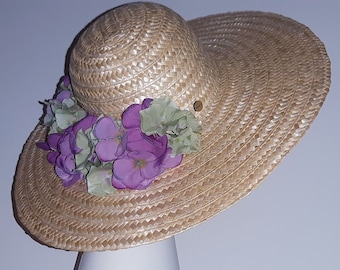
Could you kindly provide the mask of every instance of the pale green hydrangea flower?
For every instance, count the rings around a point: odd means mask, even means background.
[[[179,154],[187,154],[193,152],[197,152],[199,149],[199,137],[198,135],[201,131],[201,127],[195,117],[190,111],[177,108],[176,104],[167,97],[161,97],[153,100],[149,108],[140,111],[141,125],[141,130],[147,135],[154,135],[156,134],[160,136],[167,135],[169,145],[172,149],[172,156],[175,156]]]
[[[45,125],[50,127],[49,134],[56,133],[61,133],[67,128],[85,117],[87,113],[77,104],[75,99],[72,93],[72,88],[69,82],[69,77],[65,76],[59,86],[56,97],[47,101],[43,102],[46,106],[46,113],[43,121]]]
[[[105,196],[112,193],[116,190],[112,185],[112,163],[107,163],[107,164],[100,166],[96,167],[92,166],[86,178],[88,191],[91,194],[98,196]]]

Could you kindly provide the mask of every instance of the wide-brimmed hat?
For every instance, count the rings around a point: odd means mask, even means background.
[[[84,28],[76,38],[67,57],[67,73],[58,87],[59,91],[54,99],[46,101],[44,120],[35,127],[24,146],[18,163],[12,190],[15,217],[26,232],[36,240],[46,245],[66,250],[85,251],[115,250],[150,243],[170,237],[199,224],[230,206],[256,188],[298,142],[317,115],[326,97],[330,83],[330,63],[322,42],[305,26],[291,19],[276,14],[259,12],[246,12],[226,13],[185,21],[176,13],[161,5],[150,3],[131,3],[105,12]],[[163,134],[144,132],[143,119],[133,119],[125,125],[122,114],[145,116],[144,123],[154,123],[144,112],[149,111],[152,117],[166,117],[181,114],[181,119]],[[144,143],[142,138],[165,151],[150,150],[144,161],[135,157]],[[73,112],[65,122],[54,125],[67,108]],[[72,151],[67,155],[72,137],[74,142],[83,141],[82,145],[73,145]],[[133,184],[124,182],[123,173],[128,173]],[[139,172],[144,178],[137,184],[133,181]],[[138,137],[137,142],[130,142],[126,134],[134,138]],[[183,135],[183,143],[177,148],[178,138]],[[115,149],[114,158],[110,157],[110,148]],[[71,162],[74,166],[71,171],[65,172]],[[95,178],[87,180],[85,171]],[[115,138],[120,140],[118,145],[112,142]],[[53,95],[52,91],[41,100]],[[104,134],[117,132],[111,137]],[[87,156],[78,157],[86,151]],[[143,165],[149,169],[142,171]]]

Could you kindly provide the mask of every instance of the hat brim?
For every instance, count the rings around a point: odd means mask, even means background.
[[[70,188],[65,188],[47,159],[47,152],[35,146],[37,142],[46,140],[47,128],[39,124],[33,131],[25,144],[18,163],[12,191],[15,215],[22,226],[34,239],[46,245],[66,250],[85,251],[115,250],[154,242],[175,235],[204,221],[230,206],[253,190],[274,169],[305,133],[321,108],[330,86],[330,63],[322,42],[305,26],[295,21],[276,14],[257,12],[240,12],[215,15],[188,21],[203,46],[220,70],[220,91],[214,111],[204,122],[200,152],[186,156],[180,166],[163,174],[147,190],[120,190],[107,197],[92,196],[86,192],[85,184],[80,182]]]

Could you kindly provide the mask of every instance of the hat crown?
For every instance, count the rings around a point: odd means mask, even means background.
[[[199,100],[203,105],[211,100],[217,81],[217,70],[206,55],[192,31],[184,20],[176,13],[161,5],[149,3],[136,3],[118,7],[103,14],[91,23],[79,36],[71,53],[69,71],[75,97],[85,110],[96,115],[104,114],[119,118],[126,107],[133,103],[139,103],[145,98],[152,98],[167,96],[176,102],[180,108],[194,111],[193,104]]]

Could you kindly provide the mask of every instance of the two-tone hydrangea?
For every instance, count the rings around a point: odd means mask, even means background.
[[[89,193],[102,196],[112,193],[116,189],[145,189],[162,173],[167,169],[177,167],[181,162],[184,154],[199,151],[199,135],[201,128],[193,114],[186,110],[181,110],[167,97],[153,99],[147,98],[140,104],[132,104],[122,113],[122,119],[116,119],[106,116],[94,116],[86,113],[78,104],[72,93],[72,88],[68,77],[64,77],[60,84],[55,98],[44,102],[46,110],[44,118],[44,124],[51,127],[46,142],[40,142],[36,145],[49,152],[47,160],[55,166],[56,173],[62,180],[64,186],[69,187],[79,180],[85,181]]]

